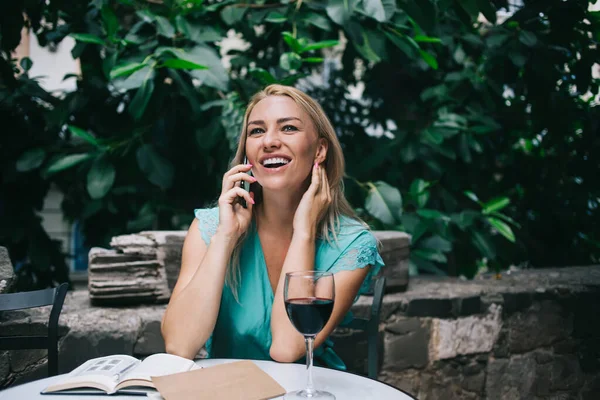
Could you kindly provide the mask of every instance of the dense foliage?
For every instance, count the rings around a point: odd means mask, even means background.
[[[527,1],[502,22],[496,18],[509,9],[503,0],[344,0],[310,1],[94,0],[88,3],[70,0],[52,0],[45,2],[4,2],[0,7],[0,113],[5,134],[0,138],[2,177],[0,184],[0,243],[8,246],[25,286],[44,286],[68,279],[64,259],[41,227],[38,213],[51,182],[65,194],[63,209],[68,219],[80,221],[88,245],[106,246],[112,235],[148,229],[186,229],[192,209],[214,200],[238,135],[244,104],[255,91],[271,82],[298,85],[320,100],[333,120],[344,147],[348,165],[347,193],[353,204],[376,229],[400,229],[412,234],[411,271],[473,275],[483,266],[501,270],[514,263],[536,266],[590,264],[600,259],[600,238],[592,228],[599,222],[598,144],[598,80],[591,68],[599,58],[600,13],[588,11],[588,1]],[[21,59],[21,75],[9,54],[19,43],[22,24],[29,24],[42,44],[58,43],[68,34],[78,41],[71,54],[80,59],[82,75],[65,77],[77,80],[77,90],[59,97],[48,95],[27,72],[32,61]],[[232,35],[239,35],[246,43],[225,51]]]

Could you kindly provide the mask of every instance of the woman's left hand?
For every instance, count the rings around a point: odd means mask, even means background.
[[[326,169],[317,163],[312,168],[311,183],[301,200],[295,213],[293,223],[294,235],[300,234],[315,239],[316,233],[318,223],[332,201],[331,193],[326,173]]]

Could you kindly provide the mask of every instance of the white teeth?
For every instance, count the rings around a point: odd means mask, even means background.
[[[263,165],[278,164],[288,164],[289,162],[290,161],[284,158],[277,157],[275,158],[270,158],[263,161]]]

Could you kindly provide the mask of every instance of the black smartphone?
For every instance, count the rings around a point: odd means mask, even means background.
[[[242,181],[241,182],[241,186],[245,191],[250,192],[250,182],[244,180]],[[247,204],[245,199],[241,197],[240,198],[240,204],[245,208],[247,208]],[[245,156],[243,161],[244,165],[248,165],[248,160],[246,156]],[[250,176],[254,176],[252,174],[252,170],[251,170],[246,173]]]

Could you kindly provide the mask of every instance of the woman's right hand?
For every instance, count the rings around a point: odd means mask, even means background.
[[[253,167],[249,164],[238,164],[224,174],[222,186],[222,191],[218,201],[219,209],[219,225],[216,233],[223,235],[229,239],[237,240],[249,227],[252,215],[252,209],[254,202],[252,194],[237,185],[242,181],[256,182],[256,179],[246,173]],[[243,207],[238,201],[238,197],[242,197],[246,200],[247,208]]]

